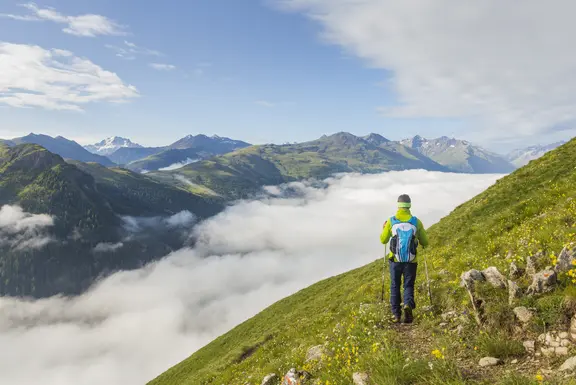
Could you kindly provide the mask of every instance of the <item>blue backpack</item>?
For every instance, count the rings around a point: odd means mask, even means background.
[[[401,222],[395,217],[391,217],[392,238],[390,244],[390,250],[394,255],[397,262],[413,262],[416,257],[416,252],[418,244],[417,237],[417,231],[418,219],[414,216],[407,222]]]

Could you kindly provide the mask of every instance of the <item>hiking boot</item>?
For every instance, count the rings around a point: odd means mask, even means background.
[[[401,322],[401,316],[399,315],[394,315],[393,318],[392,322],[396,324],[402,323]]]
[[[411,324],[413,321],[413,317],[412,308],[409,306],[405,306],[404,309],[404,319],[403,323],[407,324]]]

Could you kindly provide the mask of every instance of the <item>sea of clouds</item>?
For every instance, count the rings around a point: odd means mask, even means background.
[[[367,264],[382,256],[383,248],[378,241],[383,222],[395,212],[397,196],[406,192],[413,197],[413,212],[429,227],[459,204],[471,198],[495,182],[501,176],[452,174],[421,171],[407,171],[372,175],[343,175],[326,180],[323,186],[304,182],[266,189],[265,195],[257,200],[238,202],[219,215],[196,225],[191,236],[198,240],[194,249],[182,249],[140,270],[117,273],[100,282],[84,295],[74,298],[55,297],[41,300],[0,298],[0,384],[84,385],[142,385],[199,348],[276,301],[319,280]],[[31,221],[26,213],[10,211],[9,231],[14,231],[18,219]],[[49,225],[49,218],[33,217],[43,225]]]

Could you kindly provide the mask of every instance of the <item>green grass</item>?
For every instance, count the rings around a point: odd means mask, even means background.
[[[483,355],[492,355],[508,359],[524,355],[520,338],[514,332],[514,318],[507,302],[507,293],[484,286],[477,291],[485,301],[486,322],[481,336],[471,316],[469,299],[463,289],[458,286],[460,274],[467,269],[497,266],[505,275],[511,259],[522,265],[526,257],[538,251],[558,254],[564,245],[575,237],[576,229],[572,217],[576,216],[576,139],[566,145],[506,177],[478,196],[457,208],[429,230],[431,246],[424,252],[432,272],[432,288],[436,307],[432,313],[419,312],[418,322],[409,331],[398,332],[388,323],[386,310],[378,301],[381,282],[381,263],[374,263],[333,278],[327,279],[282,300],[212,342],[150,383],[154,385],[189,384],[239,384],[251,375],[249,384],[258,384],[267,373],[284,373],[291,367],[309,370],[323,384],[350,384],[353,371],[368,370],[376,383],[411,384],[431,383],[470,384],[490,383],[511,384],[532,384],[536,373],[528,371],[525,377],[507,377],[498,366],[488,373],[479,371],[477,363]],[[574,285],[561,278],[561,284],[556,291],[541,297],[521,300],[538,311],[532,326],[543,322],[546,328],[565,327],[568,317],[574,313]],[[307,348],[323,343],[333,354],[320,368],[304,362]],[[456,325],[440,326],[439,313],[452,309],[462,315],[463,332],[458,336],[451,331]],[[417,290],[417,303],[427,303],[425,290]],[[439,359],[430,353],[437,349],[443,357]],[[239,360],[246,349],[250,349],[250,355]],[[425,282],[420,268],[419,283]],[[529,326],[524,333],[536,333]]]
[[[482,333],[477,340],[477,345],[483,355],[502,359],[512,357],[520,357],[526,354],[524,347],[520,341],[510,339],[507,335],[498,333],[492,334]]]

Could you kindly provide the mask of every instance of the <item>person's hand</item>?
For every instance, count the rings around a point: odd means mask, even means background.
[[[384,229],[386,227],[387,223],[387,221],[385,221],[383,227]]]

